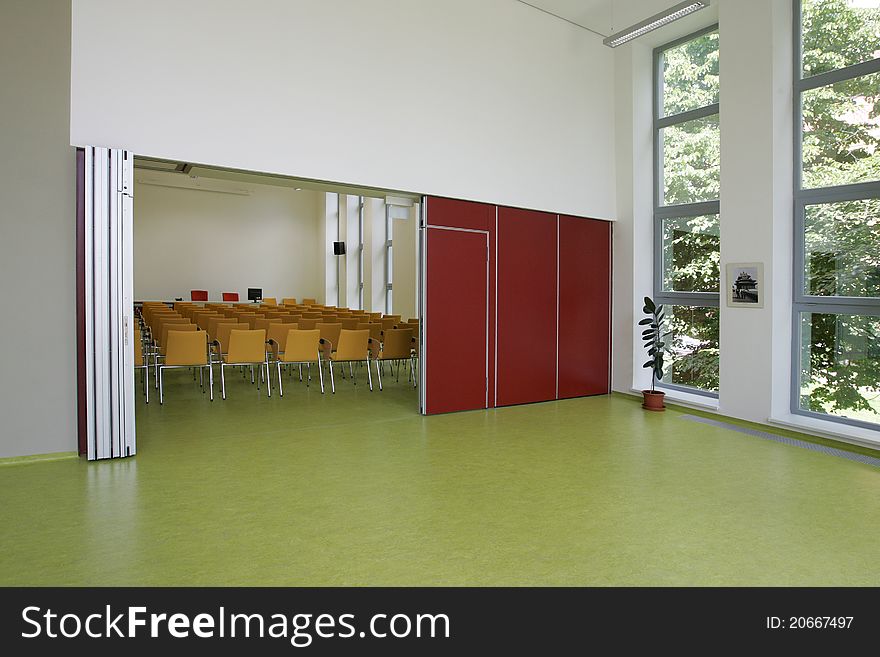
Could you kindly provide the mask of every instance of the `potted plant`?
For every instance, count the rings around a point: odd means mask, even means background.
[[[643,408],[652,411],[665,411],[664,401],[665,392],[655,390],[655,382],[662,379],[664,371],[664,355],[667,349],[664,339],[669,333],[663,333],[664,322],[663,305],[657,306],[651,298],[645,296],[643,312],[649,316],[639,321],[637,325],[646,327],[642,332],[642,338],[649,357],[642,367],[652,369],[651,390],[643,390],[644,403]]]

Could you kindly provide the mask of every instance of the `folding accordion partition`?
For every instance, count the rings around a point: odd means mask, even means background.
[[[610,331],[611,223],[606,221],[427,196],[422,205],[421,232],[422,277],[421,284],[421,413],[430,414],[495,407],[608,393],[610,389]]]

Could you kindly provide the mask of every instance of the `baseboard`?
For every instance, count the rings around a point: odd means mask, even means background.
[[[74,459],[78,458],[78,453],[74,451],[70,452],[60,452],[0,458],[0,467],[7,466],[43,462],[57,461],[61,460]]]

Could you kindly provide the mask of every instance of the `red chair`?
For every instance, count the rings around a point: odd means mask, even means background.
[[[208,301],[208,291],[204,290],[191,290],[191,301]]]
[[[222,300],[225,302],[239,302],[239,294],[232,292],[222,292]]]

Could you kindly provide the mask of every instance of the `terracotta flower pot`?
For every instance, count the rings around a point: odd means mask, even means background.
[[[665,410],[664,400],[665,396],[665,392],[660,392],[648,390],[643,390],[644,404],[641,406],[645,409],[650,411],[661,412]]]

